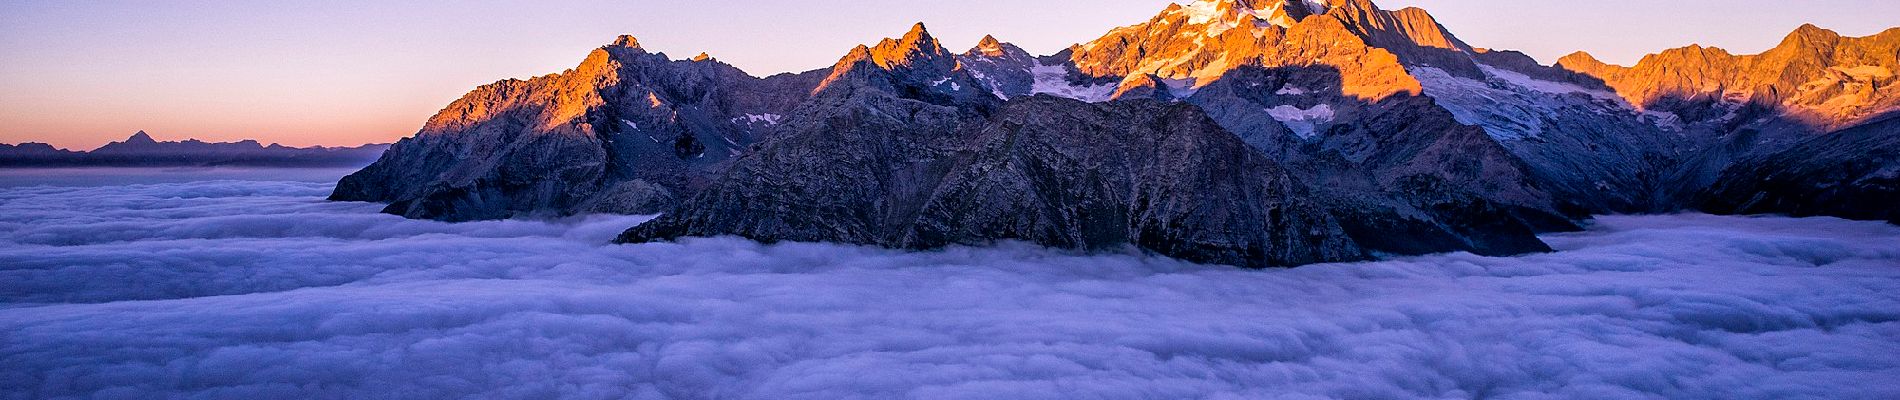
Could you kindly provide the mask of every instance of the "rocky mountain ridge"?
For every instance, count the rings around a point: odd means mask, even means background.
[[[1740,139],[1755,132],[1662,111],[1631,80],[1644,75],[1579,61],[1547,67],[1517,52],[1472,47],[1420,9],[1384,10],[1365,0],[1206,0],[1170,5],[1147,22],[1111,30],[1099,39],[1040,57],[990,36],[963,53],[951,53],[919,23],[902,35],[852,49],[829,68],[759,79],[704,54],[685,61],[647,53],[630,36],[597,50],[577,69],[526,81],[506,81],[478,89],[439,114],[416,136],[396,145],[380,162],[342,181],[333,199],[387,202],[390,212],[417,218],[460,220],[599,212],[666,214],[621,236],[630,242],[731,234],[759,240],[829,241],[912,248],[1019,240],[1072,249],[1137,248],[1189,260],[1250,266],[1281,266],[1398,254],[1462,251],[1498,256],[1548,250],[1535,234],[1573,229],[1590,214],[1668,211],[1711,204],[1704,193],[1731,165],[1785,149]],[[1783,126],[1811,137],[1833,126],[1778,116],[1752,126]],[[1800,33],[1803,48],[1861,42]],[[1882,47],[1873,41],[1829,54],[1846,61]],[[1825,68],[1851,80],[1865,70]],[[1884,82],[1875,76],[1869,98],[1879,98]],[[1869,127],[1876,138],[1895,133]]]
[[[1601,79],[1626,100],[1646,110],[1674,113],[1685,123],[1735,119],[1746,108],[1767,108],[1811,124],[1824,131],[1855,125],[1880,112],[1900,106],[1900,85],[1896,84],[1895,71],[1900,69],[1900,27],[1862,38],[1847,37],[1808,23],[1791,33],[1775,47],[1756,55],[1735,55],[1723,49],[1696,45],[1650,54],[1631,67],[1606,64],[1581,51],[1558,60],[1558,66]]]

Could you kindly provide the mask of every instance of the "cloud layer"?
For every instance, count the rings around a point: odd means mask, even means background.
[[[0,188],[0,398],[650,398],[785,399],[1302,398],[1900,398],[1900,254],[1900,226],[1829,219],[1739,218],[1696,215],[1603,218],[1587,233],[1548,236],[1557,253],[1505,259],[1458,254],[1269,271],[1195,265],[1135,254],[1085,255],[1012,244],[921,253],[818,244],[766,245],[726,238],[631,246],[606,245],[611,236],[647,217],[602,216],[543,222],[514,221],[444,224],[376,214],[376,205],[322,202],[330,186],[320,181],[223,180],[121,186]]]

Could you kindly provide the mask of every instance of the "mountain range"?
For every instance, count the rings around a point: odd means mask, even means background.
[[[1896,70],[1900,28],[1858,39],[1805,25],[1769,52],[1747,56],[1696,46],[1662,52],[1629,67],[1609,65],[1581,52],[1546,66],[1519,52],[1475,47],[1458,38],[1423,9],[1384,10],[1367,0],[1205,0],[1169,5],[1154,17],[1045,57],[989,36],[964,53],[951,52],[919,23],[903,35],[851,49],[831,67],[757,78],[705,54],[681,60],[646,51],[631,35],[592,51],[578,67],[553,75],[483,85],[450,105],[368,167],[340,181],[332,200],[387,202],[386,213],[453,221],[595,213],[663,213],[619,237],[628,243],[729,234],[762,241],[822,241],[924,249],[1013,239],[1084,251],[1132,247],[1190,261],[1264,267],[1455,251],[1501,256],[1550,250],[1536,234],[1577,229],[1590,215],[1663,212],[1778,213],[1900,221]]]
[[[193,139],[182,141],[158,141],[142,130],[122,141],[112,142],[91,151],[73,151],[57,148],[44,143],[0,144],[0,166],[19,167],[92,166],[220,166],[359,167],[375,161],[390,145],[372,144],[354,147],[318,147],[300,148],[283,146],[278,144],[263,145],[254,140],[224,143],[205,142]]]

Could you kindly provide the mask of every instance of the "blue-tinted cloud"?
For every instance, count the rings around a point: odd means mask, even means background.
[[[1900,296],[1900,227],[1829,219],[1736,218],[1695,215],[1603,218],[1590,232],[1547,237],[1559,252],[1511,259],[1457,254],[1266,272],[1194,265],[1136,254],[1083,255],[1014,244],[919,253],[819,244],[766,245],[726,238],[631,246],[607,245],[612,236],[644,216],[445,224],[377,215],[375,205],[321,202],[322,183],[221,181],[117,187],[0,189],[0,358],[0,391],[8,398],[446,398],[915,398],[919,399],[1060,398],[1900,398]]]

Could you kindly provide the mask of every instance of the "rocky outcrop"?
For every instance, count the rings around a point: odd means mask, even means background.
[[[694,60],[675,60],[645,51],[634,38],[623,36],[611,45],[594,50],[578,68],[528,80],[508,80],[478,88],[438,113],[413,137],[402,140],[374,164],[340,182],[332,200],[389,202],[388,212],[414,218],[466,220],[587,212],[656,213],[671,207],[680,198],[695,191],[748,145],[769,134],[783,117],[819,80],[811,74],[783,75],[760,79],[705,56]]]
[[[1742,161],[1727,169],[1701,199],[1700,209],[1720,214],[1782,214],[1798,216],[1829,216],[1868,220],[1883,220],[1900,225],[1900,113],[1865,124],[1813,138],[1775,154]]]

